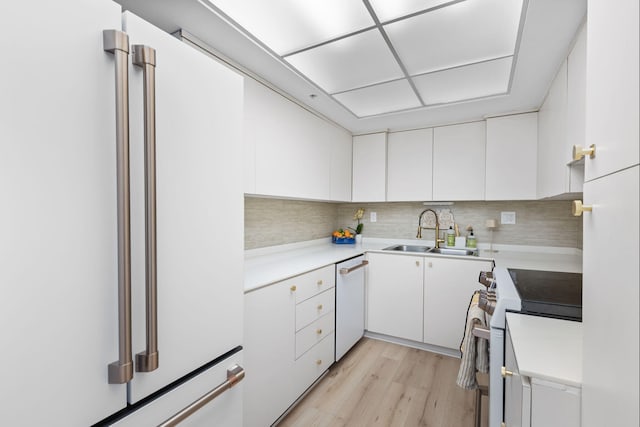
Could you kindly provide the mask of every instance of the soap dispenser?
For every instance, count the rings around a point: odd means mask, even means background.
[[[447,238],[446,245],[451,247],[455,246],[455,232],[452,226],[451,225],[447,231]]]
[[[466,242],[466,246],[469,248],[476,248],[477,246],[477,241],[475,236],[473,232],[473,230],[471,230],[467,238]]]

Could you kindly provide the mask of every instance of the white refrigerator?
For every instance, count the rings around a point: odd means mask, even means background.
[[[240,76],[200,52],[106,0],[50,2],[41,0],[30,2],[3,2],[0,7],[4,30],[13,37],[1,38],[0,97],[0,292],[0,376],[3,425],[85,426],[94,424],[157,425],[207,394],[220,395],[186,418],[185,424],[234,426],[242,424],[242,310],[243,214],[241,121],[243,81]]]

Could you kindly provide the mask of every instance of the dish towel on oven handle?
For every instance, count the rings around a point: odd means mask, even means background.
[[[467,313],[464,336],[460,348],[462,355],[461,362],[456,382],[458,386],[464,389],[474,389],[478,388],[476,376],[476,372],[488,373],[489,367],[489,362],[488,341],[474,336],[472,331],[475,325],[481,326],[487,328],[487,322],[486,313],[478,306],[479,294],[477,290],[472,296]]]

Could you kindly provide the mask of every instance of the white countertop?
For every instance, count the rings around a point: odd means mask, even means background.
[[[512,313],[507,313],[506,317],[520,374],[526,376],[538,378],[576,387],[581,387],[582,381],[582,323],[578,322]]]
[[[408,244],[433,246],[433,240],[363,238],[363,244],[352,244],[342,245],[332,244],[328,238],[285,245],[249,250],[245,251],[245,292],[359,255],[368,252],[377,252],[386,247],[396,244]],[[505,267],[540,270],[574,272],[581,272],[582,262],[582,253],[579,249],[567,248],[541,247],[493,244],[493,248],[499,252],[490,253],[484,246],[480,245],[479,257],[466,258],[473,260],[495,260],[496,266]],[[401,255],[425,255],[418,253],[401,253]],[[448,257],[445,255],[429,254],[425,256]]]

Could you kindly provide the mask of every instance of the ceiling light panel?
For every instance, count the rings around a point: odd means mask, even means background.
[[[362,117],[419,107],[421,104],[406,79],[367,87],[334,95],[335,98],[358,117]]]
[[[369,0],[380,22],[384,22],[410,14],[452,2],[452,0]]]
[[[378,29],[374,29],[286,57],[289,63],[328,93],[340,92],[400,78],[404,75],[387,46]]]
[[[418,76],[412,79],[426,105],[454,102],[500,94],[505,94],[508,90],[509,81],[512,62],[512,57],[499,59]]]
[[[272,0],[268,1],[260,0],[203,0],[224,13],[276,53],[282,55],[372,26],[374,22],[361,1],[329,0]]]
[[[413,75],[506,56],[514,54],[523,0],[467,0],[458,3],[384,26],[389,38],[404,64],[409,74]]]

